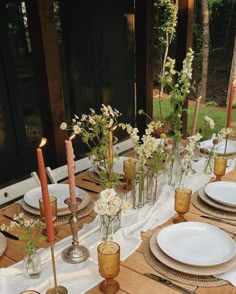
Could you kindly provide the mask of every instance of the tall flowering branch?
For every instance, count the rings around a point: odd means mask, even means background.
[[[162,80],[162,82],[169,91],[169,95],[173,110],[169,115],[168,120],[172,128],[173,133],[175,141],[178,142],[181,138],[182,119],[181,119],[183,111],[186,111],[186,109],[183,109],[183,105],[186,98],[189,93],[191,88],[192,72],[193,50],[190,48],[186,55],[186,56],[183,62],[183,69],[179,72],[175,71],[175,60],[168,57],[166,65],[166,69],[165,74]],[[175,75],[177,75],[177,81],[175,84]]]
[[[64,122],[59,126],[63,130],[71,131],[72,134],[80,136],[83,142],[87,145],[90,150],[88,154],[94,165],[100,166],[99,174],[101,179],[104,186],[108,186],[113,183],[118,182],[118,175],[112,172],[114,162],[109,160],[109,132],[114,131],[118,126],[118,118],[122,115],[117,109],[113,109],[110,105],[106,106],[103,103],[100,112],[102,113],[97,114],[94,109],[90,108],[90,114],[82,114],[81,118],[75,114],[72,120],[72,124],[68,125]],[[117,138],[113,135],[113,144],[117,142]]]

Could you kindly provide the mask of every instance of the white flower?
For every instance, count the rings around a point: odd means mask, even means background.
[[[130,201],[123,201],[122,203],[121,210],[124,212],[128,211],[127,210],[132,208],[132,205]]]
[[[99,199],[95,202],[94,207],[94,211],[98,214],[102,215],[106,214],[107,207],[107,203],[102,200],[103,199]]]
[[[208,126],[212,129],[214,129],[215,125],[215,124],[214,120],[207,116],[204,116],[204,120],[208,123]]]
[[[61,131],[62,130],[66,130],[67,128],[67,123],[63,122],[62,122],[60,126]]]
[[[114,197],[110,202],[111,205],[116,207],[120,208],[122,201],[120,197],[116,195],[115,197],[114,195]]]
[[[73,128],[73,130],[75,134],[79,134],[81,132],[81,128],[77,125],[74,125]]]
[[[108,202],[112,200],[115,196],[117,194],[115,190],[116,189],[111,188],[111,189],[108,188],[102,191],[101,192],[100,194],[101,198],[104,202]]]
[[[110,216],[114,216],[117,215],[120,210],[120,206],[119,208],[115,206],[109,205],[111,206],[107,206],[106,209],[106,214]]]

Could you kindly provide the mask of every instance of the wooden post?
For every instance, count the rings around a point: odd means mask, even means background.
[[[53,0],[33,0],[31,1],[26,1],[27,13],[32,46],[32,52],[35,64],[37,81],[39,90],[39,106],[42,119],[43,135],[48,138],[47,148],[45,150],[50,157],[51,160],[50,165],[57,165],[64,164],[66,156],[63,143],[67,133],[61,131],[59,127],[61,122],[65,120],[65,114],[64,101],[62,91],[62,81],[58,45],[58,41],[54,16],[53,5]]]
[[[152,18],[153,10],[153,2],[145,0],[137,0],[136,3],[135,25],[136,31],[136,110],[143,109],[151,118],[153,115],[153,104],[152,67],[152,32],[153,16]],[[136,122],[137,120],[137,126],[141,134],[143,134],[146,127],[146,117],[143,115],[137,115]]]

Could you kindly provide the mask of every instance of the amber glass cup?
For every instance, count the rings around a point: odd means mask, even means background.
[[[226,158],[222,156],[217,156],[216,158],[215,156],[214,163],[214,173],[216,177],[215,181],[221,181],[221,177],[225,175],[226,168],[227,164],[227,158]]]
[[[134,179],[135,175],[135,162],[133,158],[129,158],[128,160],[123,161],[123,170],[125,182],[124,189],[127,190],[131,190],[132,184],[132,180]]]
[[[175,211],[178,213],[177,217],[174,218],[173,222],[176,223],[184,222],[188,221],[184,218],[184,214],[188,212],[189,211],[190,205],[191,200],[192,190],[189,189],[184,187],[183,188],[181,187],[182,188],[177,188],[175,191]]]
[[[101,283],[99,287],[102,292],[102,293],[111,294],[116,293],[119,289],[120,288],[119,283],[115,280],[113,279],[119,274],[120,268],[120,246],[116,243],[112,241],[108,241],[102,243],[97,247],[99,272],[101,276],[105,278],[105,280]]]
[[[49,196],[50,206],[51,206],[52,218],[54,224],[54,228],[55,234],[58,233],[58,229],[56,225],[57,215],[57,198],[53,196]],[[45,214],[44,209],[43,198],[40,198],[39,200],[39,204],[41,220],[45,223]],[[46,236],[47,234],[46,228],[45,228],[42,233]]]

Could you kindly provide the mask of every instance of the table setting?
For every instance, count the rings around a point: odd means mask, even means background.
[[[68,223],[71,213],[67,205],[64,201],[69,197],[69,184],[49,184],[48,186],[49,194],[57,198],[57,217],[56,221],[58,225]],[[27,192],[24,196],[19,202],[19,209],[24,212],[26,216],[33,218],[37,218],[40,216],[39,201],[42,195],[41,189],[42,188],[38,187]],[[90,196],[88,192],[76,186],[76,196],[79,200],[79,204],[77,214],[80,218],[90,214],[93,209],[93,201]]]
[[[119,245],[120,251],[119,260],[124,261],[139,248],[142,243],[142,234],[148,231],[156,230],[151,235],[143,241],[143,253],[146,260],[157,272],[163,275],[168,279],[190,285],[209,287],[224,285],[230,282],[234,285],[235,281],[230,276],[236,267],[235,244],[226,232],[212,225],[198,222],[189,222],[182,216],[188,213],[191,204],[196,207],[195,197],[203,191],[204,197],[222,207],[228,207],[221,210],[225,214],[234,214],[234,201],[229,197],[230,205],[214,200],[216,188],[211,192],[205,188],[220,183],[224,185],[224,181],[216,182],[214,176],[221,176],[214,170],[211,174],[205,173],[204,168],[207,158],[203,156],[194,161],[192,161],[199,135],[188,138],[188,142],[178,153],[180,163],[173,168],[176,154],[172,149],[180,145],[180,141],[169,140],[162,132],[159,140],[154,139],[152,135],[153,131],[162,127],[162,123],[152,121],[148,126],[145,134],[141,139],[137,135],[137,130],[128,125],[121,125],[130,134],[134,141],[134,160],[124,156],[120,158],[112,152],[114,139],[113,132],[118,125],[115,119],[111,124],[108,113],[117,117],[118,113],[103,105],[101,119],[106,118],[104,127],[106,131],[98,134],[106,137],[104,145],[93,147],[90,152],[95,166],[87,172],[97,173],[96,182],[101,188],[93,210],[98,214],[91,223],[83,225],[81,230],[78,225],[79,218],[88,207],[91,202],[89,193],[80,188],[76,187],[76,178],[74,172],[74,155],[72,143],[75,135],[80,133],[81,124],[77,123],[73,125],[72,130],[73,134],[65,141],[68,167],[68,184],[47,185],[42,149],[43,145],[37,149],[41,190],[28,191],[20,204],[30,214],[29,208],[37,218],[40,214],[40,209],[36,207],[41,193],[43,203],[49,248],[36,250],[41,259],[42,270],[38,279],[26,279],[22,261],[8,267],[6,271],[0,269],[0,287],[10,294],[29,289],[48,294],[57,289],[62,289],[62,293],[84,293],[102,281],[104,276],[98,258],[98,246],[103,243],[114,242]],[[50,202],[51,193],[58,198],[58,218],[67,216],[66,222],[70,225],[71,234],[55,244],[55,233]],[[101,232],[103,215],[113,220],[119,215],[119,225],[108,235],[103,239]],[[235,159],[228,159],[224,167],[224,174],[235,168]],[[157,228],[171,219],[176,220],[176,211],[182,222],[162,228]],[[89,119],[89,124],[94,123],[91,117],[98,119],[92,110]],[[216,242],[223,251],[211,250]],[[211,209],[217,208],[212,205],[208,211],[204,211],[207,215],[212,216]],[[7,282],[10,276],[14,276],[15,284]],[[118,185],[128,187],[126,191],[117,189]],[[189,168],[194,169],[195,173],[186,173]],[[107,151],[103,158],[100,148]],[[189,192],[186,194],[179,193],[178,189]],[[222,190],[228,189],[226,183]],[[131,173],[131,182],[127,181]],[[186,251],[188,259],[184,259]],[[233,224],[234,219],[228,219]],[[198,196],[198,200],[204,201]],[[114,277],[118,274],[116,270]]]

